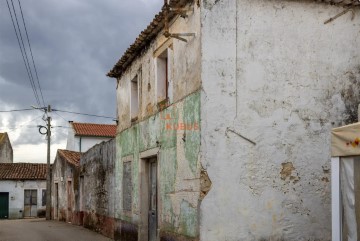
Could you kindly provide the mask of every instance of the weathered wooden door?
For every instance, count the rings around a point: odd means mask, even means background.
[[[149,236],[149,241],[157,241],[157,163],[156,158],[152,158],[154,159],[150,159],[149,172],[149,213],[148,218],[149,226],[149,233],[148,238]]]
[[[0,219],[8,219],[9,211],[9,193],[7,192],[0,192]]]
[[[55,183],[55,202],[54,219],[57,220],[58,220],[59,216],[58,213],[59,215],[59,196],[58,183]]]
[[[37,190],[24,190],[24,217],[36,217],[37,215]]]

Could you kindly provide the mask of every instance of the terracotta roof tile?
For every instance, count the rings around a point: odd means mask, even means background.
[[[46,180],[47,166],[46,164],[23,163],[0,163],[0,180]]]
[[[103,124],[83,123],[77,123],[73,122],[72,125],[76,136],[86,136],[105,137],[110,137],[112,138],[116,136],[116,125]]]
[[[82,154],[81,152],[77,152],[66,150],[60,150],[59,148],[58,153],[61,157],[62,157],[69,163],[75,166],[80,166],[80,158]]]

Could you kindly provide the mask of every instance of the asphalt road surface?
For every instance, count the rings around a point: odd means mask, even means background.
[[[109,241],[111,240],[99,234],[79,226],[74,225],[63,222],[53,221],[47,221],[44,219],[23,219],[19,220],[0,220],[0,241]]]

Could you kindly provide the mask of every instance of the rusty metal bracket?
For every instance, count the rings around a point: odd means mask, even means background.
[[[351,20],[353,20],[355,16],[354,9],[353,7],[349,7],[347,8],[343,11],[333,17],[332,17],[324,22],[324,24],[327,24],[331,22],[345,14],[350,11],[352,12],[352,15]]]
[[[188,42],[187,41],[184,37],[196,36],[195,35],[195,33],[170,33],[169,28],[169,14],[170,12],[174,12],[184,18],[189,16],[186,13],[193,10],[189,8],[180,8],[170,7],[167,1],[168,0],[164,0],[164,9],[165,7],[164,16],[164,36],[167,38],[174,38],[184,42]]]

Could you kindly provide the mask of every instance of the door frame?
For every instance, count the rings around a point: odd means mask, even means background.
[[[159,169],[160,163],[159,152],[160,148],[154,148],[140,153],[139,168],[139,182],[140,186],[139,190],[140,204],[140,220],[138,240],[141,241],[148,241],[149,239],[148,235],[149,227],[149,208],[150,182],[149,184],[150,176],[149,172],[150,168],[150,159],[156,158],[157,180],[156,179],[157,185],[157,195],[156,199],[157,203],[157,240],[159,240],[160,225],[161,209],[161,205],[159,197],[159,178],[160,174]]]

